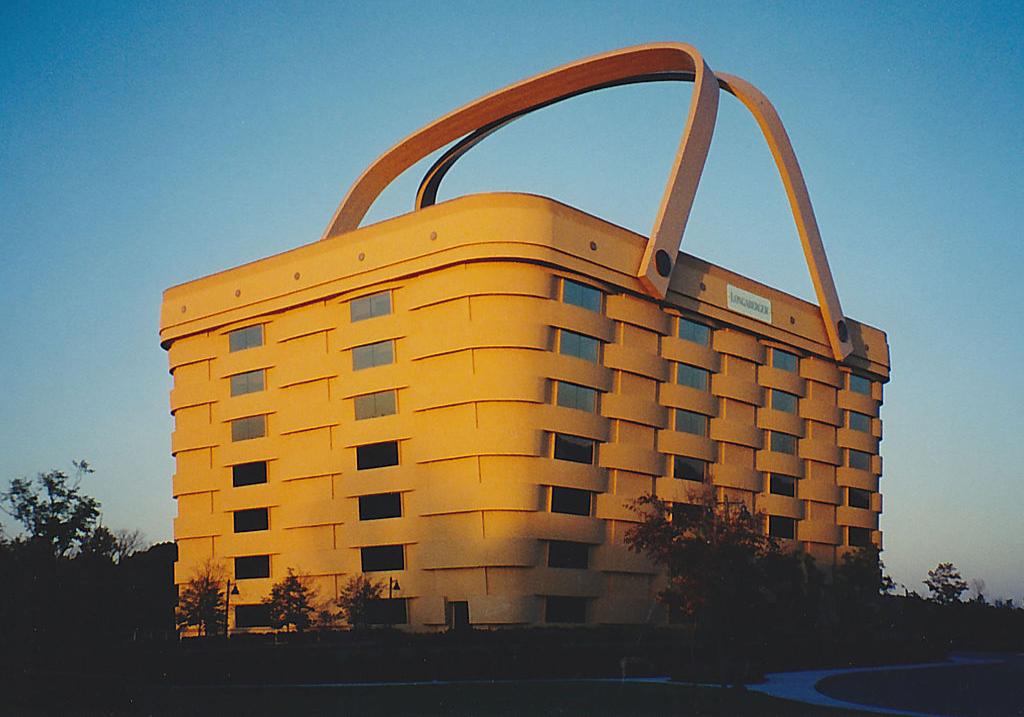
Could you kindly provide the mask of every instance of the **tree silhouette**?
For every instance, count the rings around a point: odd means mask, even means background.
[[[367,626],[371,605],[382,596],[384,587],[382,583],[373,580],[365,575],[360,573],[352,576],[342,588],[337,603],[344,619],[353,629],[361,629]]]
[[[317,592],[289,568],[285,577],[272,586],[271,594],[263,603],[269,608],[271,624],[275,629],[292,626],[301,634],[311,623],[316,610],[315,601]]]
[[[192,577],[180,589],[176,614],[176,621],[179,631],[193,627],[197,628],[199,636],[216,635],[224,630],[226,617],[226,574],[223,567],[211,560],[207,560],[197,567]]]
[[[78,552],[91,537],[99,519],[99,501],[82,493],[80,487],[82,478],[94,471],[85,460],[73,461],[76,473],[72,476],[58,470],[38,474],[34,480],[19,478],[11,480],[8,490],[0,493],[0,508],[21,523],[30,541],[45,544],[53,558],[69,557]]]
[[[928,579],[923,581],[931,593],[931,601],[941,605],[949,605],[959,603],[961,594],[967,590],[968,586],[953,563],[939,563],[935,569],[928,571]]]

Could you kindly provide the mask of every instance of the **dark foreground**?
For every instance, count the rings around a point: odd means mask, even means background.
[[[998,662],[994,664],[954,665],[923,669],[895,670],[840,675],[824,679],[816,686],[820,692],[836,699],[883,706],[889,708],[963,717],[1024,717],[1024,655],[997,656]]]
[[[91,685],[83,685],[77,695],[41,696],[41,703],[17,705],[11,714],[40,715],[328,715],[539,715],[604,715],[794,716],[809,717],[813,715],[840,717],[866,714],[856,711],[836,710],[782,700],[736,688],[703,688],[667,683],[554,681],[367,686],[210,686],[186,688],[156,688],[139,691],[108,689],[97,692]]]

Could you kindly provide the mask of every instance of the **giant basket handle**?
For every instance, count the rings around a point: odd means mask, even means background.
[[[836,359],[843,360],[853,350],[807,189],[792,146],[776,110],[764,94],[745,80],[725,73],[716,73],[719,86],[737,97],[750,111],[757,121],[768,144],[786,190],[812,281],[819,303],[830,346]],[[519,117],[553,103],[547,102],[502,118],[472,132],[450,148],[428,169],[419,186],[415,206],[417,210],[434,204],[441,182],[456,162],[484,139]],[[637,76],[580,91],[575,94],[615,85],[654,81],[694,81],[694,74],[686,72],[663,72],[645,76]]]
[[[717,115],[718,82],[696,48],[680,43],[657,43],[622,49],[576,61],[506,87],[472,102],[444,116],[407,137],[382,155],[357,179],[339,206],[322,237],[327,238],[356,229],[375,199],[401,173],[429,154],[475,130],[538,105],[560,100],[596,86],[602,86],[628,78],[670,71],[693,73],[695,86],[686,123],[648,243],[636,273],[648,294],[660,300],[666,296],[671,273],[707,155]]]
[[[657,43],[622,49],[574,62],[509,86],[459,108],[405,138],[371,164],[347,192],[321,239],[355,230],[376,198],[398,175],[435,150],[464,137],[433,165],[422,182],[416,200],[417,209],[432,204],[441,180],[454,162],[482,139],[521,115],[588,91],[621,84],[658,80],[693,80],[695,87],[685,128],[637,275],[648,294],[657,299],[663,299],[705,162],[716,118],[719,86],[735,95],[754,115],[768,143],[785,186],[823,318],[824,327],[835,359],[842,362],[853,350],[806,186],[788,136],[773,106],[759,90],[742,79],[724,74],[715,76],[694,47],[679,43]]]

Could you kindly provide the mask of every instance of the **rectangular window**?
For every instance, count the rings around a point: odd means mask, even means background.
[[[597,391],[591,388],[562,381],[555,381],[557,405],[564,407],[577,409],[589,412],[595,412],[597,407]]]
[[[591,516],[592,492],[578,489],[553,486],[551,490],[551,512],[583,516]]]
[[[564,329],[559,329],[559,353],[597,363],[599,359],[600,340]]]
[[[798,372],[798,365],[799,361],[797,356],[793,354],[776,348],[772,348],[770,356],[771,360],[771,366],[785,371],[794,373]]]
[[[769,535],[777,538],[792,539],[796,539],[796,520],[793,518],[781,516],[770,515],[768,518],[769,522],[768,529]]]
[[[267,461],[259,461],[235,465],[232,468],[232,481],[233,487],[240,487],[249,485],[262,484],[267,482]]]
[[[594,464],[594,455],[595,441],[591,439],[563,434],[555,433],[553,443],[554,443],[553,456],[556,459],[579,463]]]
[[[357,470],[362,470],[399,465],[398,441],[379,442],[356,447],[357,457]]]
[[[776,389],[770,389],[770,404],[772,409],[796,415],[798,411],[798,396]]]
[[[263,329],[263,325],[252,326],[232,331],[228,333],[229,341],[229,351],[234,352],[250,348],[262,346],[264,342]]]
[[[548,562],[548,567],[559,568],[587,569],[589,565],[589,545],[585,543],[566,541],[554,541],[549,541]]]
[[[572,623],[577,624],[586,622],[586,598],[563,596],[547,596],[545,607],[545,623]]]
[[[871,529],[860,527],[849,526],[847,529],[847,545],[855,547],[869,547],[873,546]]]
[[[235,627],[240,628],[267,627],[271,627],[271,618],[269,606],[262,604],[256,604],[252,605],[239,605],[235,606]]]
[[[847,425],[850,429],[871,434],[871,428],[872,420],[871,416],[854,411],[847,411]]]
[[[701,505],[686,503],[673,503],[671,509],[671,522],[676,525],[695,525],[700,520],[703,510]]]
[[[871,470],[871,454],[861,451],[853,449],[847,449],[847,466],[853,468],[863,470]]]
[[[680,456],[673,456],[673,477],[678,479],[687,480],[698,482],[705,482],[707,477],[708,467],[708,462],[698,459]]]
[[[676,431],[684,432],[700,436],[706,436],[708,429],[708,417],[702,414],[681,409],[676,409],[674,425]]]
[[[354,347],[352,351],[352,370],[361,370],[372,367],[390,364],[394,362],[394,340],[387,340],[370,344]]]
[[[564,303],[575,305],[594,312],[601,313],[603,293],[593,287],[567,279],[563,279],[563,294],[562,299]]]
[[[678,337],[704,346],[710,346],[711,330],[709,326],[680,317],[678,320]]]
[[[871,492],[866,490],[854,488],[847,488],[847,505],[851,507],[863,509],[870,509],[871,505]]]
[[[688,386],[699,390],[706,391],[709,389],[710,379],[710,373],[708,370],[687,364],[679,363],[677,366],[677,383],[681,385]]]
[[[358,500],[359,510],[359,519],[362,521],[402,517],[401,493],[395,492],[360,496]]]
[[[355,397],[354,401],[355,415],[355,420],[362,420],[396,414],[396,393],[393,389]]]
[[[407,610],[407,600],[403,598],[378,598],[367,601],[366,622],[372,625],[396,625],[408,623]]]
[[[266,436],[266,415],[259,415],[236,419],[231,421],[231,438],[233,442],[254,439]]]
[[[234,558],[234,572],[236,580],[262,578],[270,578],[270,555],[255,555]]]
[[[233,525],[235,533],[262,531],[269,529],[269,508],[257,508],[255,509],[246,509],[233,512]]]
[[[230,376],[230,395],[234,396],[263,391],[265,387],[264,382],[264,370],[260,369]]]
[[[796,480],[794,477],[772,473],[769,479],[769,492],[773,494],[791,497],[796,497]]]
[[[390,291],[385,291],[354,299],[349,303],[350,309],[350,322],[355,322],[367,319],[390,314],[391,312],[391,295]]]
[[[361,566],[362,572],[397,571],[405,569],[404,558],[404,545],[383,545],[361,548]]]
[[[797,455],[798,440],[796,436],[775,431],[770,431],[770,450],[780,453],[791,455]]]
[[[871,396],[871,381],[864,377],[858,375],[852,374],[848,374],[848,388],[852,391],[864,395]]]

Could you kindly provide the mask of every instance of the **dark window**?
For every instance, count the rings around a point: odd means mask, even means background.
[[[586,597],[548,596],[546,600],[545,613],[545,623],[586,623]]]
[[[799,360],[797,356],[782,350],[773,348],[771,351],[771,366],[789,372],[796,373],[798,369]]]
[[[269,512],[268,508],[258,508],[235,511],[233,514],[234,530],[235,533],[269,530]]]
[[[794,518],[771,515],[769,517],[769,535],[773,537],[791,539],[796,539],[796,521]]]
[[[591,412],[596,411],[597,397],[597,391],[591,388],[562,381],[556,381],[556,397],[557,405]]]
[[[869,547],[873,545],[872,538],[872,533],[871,529],[851,526],[847,528],[847,544],[854,547]]]
[[[871,416],[854,411],[847,411],[847,425],[850,429],[871,434],[871,427],[872,421]]]
[[[551,512],[584,516],[590,516],[591,512],[592,492],[584,490],[554,486],[551,493]]]
[[[769,493],[791,497],[795,497],[796,493],[796,480],[794,477],[772,473],[769,479]]]
[[[361,562],[362,572],[376,572],[381,571],[404,570],[404,545],[383,545],[361,548]]]
[[[261,578],[270,578],[270,555],[256,555],[254,556],[235,557],[234,562],[235,580]]]
[[[235,627],[240,628],[267,627],[271,627],[271,618],[269,606],[261,604],[253,605],[237,605],[235,608]]]
[[[229,332],[229,351],[234,352],[254,347],[262,346],[264,342],[262,325],[256,325]]]
[[[261,369],[233,375],[230,378],[230,392],[231,396],[235,396],[264,390],[264,370]]]
[[[711,329],[707,326],[690,320],[685,318],[679,318],[678,323],[678,337],[705,346],[710,346]]]
[[[566,541],[549,541],[548,566],[555,568],[568,568],[585,569],[589,567],[589,545],[585,543]]]
[[[563,303],[572,304],[596,312],[600,312],[602,303],[603,293],[595,288],[567,279],[563,279]]]
[[[355,322],[371,318],[391,314],[391,296],[389,291],[384,291],[371,295],[362,297],[355,299],[350,302],[350,321]]]
[[[847,499],[847,505],[851,507],[865,509],[870,509],[871,505],[871,492],[866,490],[854,488],[848,488]]]
[[[234,487],[238,487],[250,485],[267,483],[267,461],[254,462],[241,464],[232,466],[232,481]]]
[[[708,417],[702,414],[680,409],[675,410],[675,430],[701,436],[706,436],[708,428]]]
[[[775,389],[771,389],[770,394],[771,408],[775,410],[797,415],[798,407],[798,396],[782,391]]]
[[[592,362],[598,362],[600,342],[598,339],[564,329],[559,329],[559,353],[583,359]]]
[[[775,431],[770,431],[770,451],[792,455],[797,455],[797,437],[792,435]]]
[[[254,439],[266,436],[266,415],[259,415],[236,419],[231,421],[231,437],[233,442]]]
[[[698,522],[704,509],[701,505],[686,503],[673,503],[671,509],[671,520],[673,524],[691,525]]]
[[[366,624],[389,625],[408,624],[406,598],[379,598],[369,600],[366,609]]]
[[[677,366],[677,383],[681,385],[688,386],[700,390],[707,391],[709,387],[710,377],[710,373],[708,370],[687,364],[679,363]]]
[[[593,464],[594,460],[594,450],[595,442],[591,439],[556,433],[554,437],[554,449],[553,454],[556,459],[580,463]]]
[[[847,449],[847,465],[852,468],[863,470],[871,470],[871,454],[861,451],[853,449]]]
[[[848,374],[848,386],[851,391],[864,395],[871,396],[871,381],[864,377],[853,374]]]
[[[359,496],[359,520],[372,520],[402,517],[401,494],[396,492]]]
[[[352,351],[352,370],[360,370],[377,366],[391,364],[394,360],[394,340],[387,340],[370,344],[354,347]]]
[[[362,470],[399,465],[398,441],[389,441],[379,443],[369,444],[357,447],[357,469]]]
[[[673,456],[673,477],[679,479],[701,482],[706,480],[708,468],[708,462],[698,459],[680,456]]]
[[[396,393],[393,389],[355,397],[354,402],[356,420],[361,420],[396,414]]]

